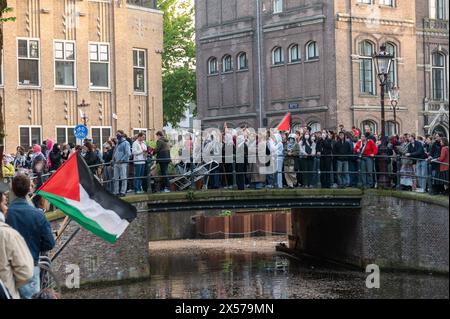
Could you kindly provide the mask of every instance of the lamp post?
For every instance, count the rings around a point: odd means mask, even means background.
[[[391,107],[393,111],[394,117],[395,135],[398,135],[397,115],[397,111],[399,110],[398,103],[399,105],[399,86],[398,88],[395,84],[390,88],[389,93],[389,98],[391,103]]]
[[[386,51],[386,46],[384,43],[380,48],[380,52],[374,54],[373,57],[374,60],[378,79],[379,79],[381,92],[380,91],[381,105],[381,143],[378,154],[380,156],[379,161],[379,165],[380,173],[378,181],[378,185],[382,187],[390,187],[389,182],[390,180],[386,173],[387,173],[387,147],[386,130],[385,107],[385,93],[387,84],[389,81],[389,75],[393,62],[394,56],[390,53]]]

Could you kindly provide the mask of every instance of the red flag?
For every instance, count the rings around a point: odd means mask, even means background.
[[[278,125],[277,129],[280,131],[285,131],[289,132],[291,128],[290,127],[291,117],[291,113],[288,113],[283,119],[279,125]]]

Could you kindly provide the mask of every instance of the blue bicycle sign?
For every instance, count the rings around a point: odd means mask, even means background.
[[[83,125],[79,125],[74,128],[74,134],[77,139],[85,139],[88,135],[88,130],[87,126]]]

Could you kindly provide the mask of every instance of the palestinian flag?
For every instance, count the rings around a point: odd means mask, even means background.
[[[42,196],[83,227],[98,236],[111,243],[115,243],[123,233],[131,222],[136,218],[137,214],[136,208],[130,204],[105,191],[100,183],[95,177],[78,151],[68,159],[49,179],[37,192],[38,195]]]

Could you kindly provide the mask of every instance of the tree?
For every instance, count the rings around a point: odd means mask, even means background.
[[[165,125],[169,123],[176,125],[182,120],[184,114],[190,103],[196,100],[196,86],[195,63],[196,54],[195,41],[194,8],[192,4],[192,0],[158,0],[158,8],[164,12],[164,34],[163,38],[164,46],[164,50],[162,58],[163,62],[163,98],[164,120]]]
[[[13,17],[5,17],[5,14],[9,13],[13,10],[7,5],[7,0],[0,0],[0,66],[2,63],[3,39],[3,23],[9,21],[13,21],[16,19]],[[0,94],[0,153],[3,158],[4,147],[3,142],[4,144],[5,132],[5,125],[3,107],[3,99]],[[3,177],[3,171],[1,168],[0,173],[0,177]]]

